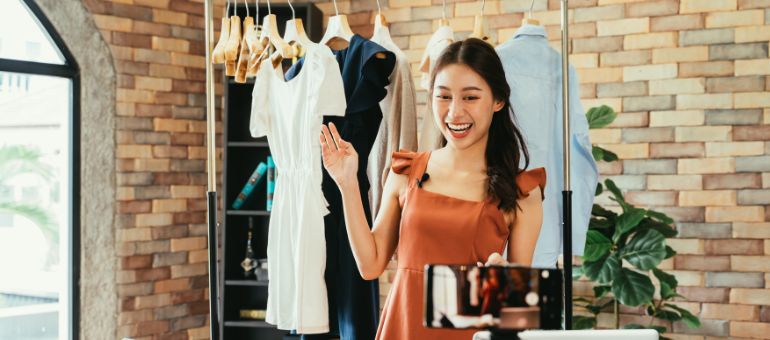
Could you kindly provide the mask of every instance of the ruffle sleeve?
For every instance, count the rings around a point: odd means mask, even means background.
[[[400,174],[409,175],[414,162],[418,155],[418,153],[405,150],[401,150],[399,151],[393,152],[392,157],[391,168],[395,173]]]
[[[539,167],[530,170],[524,171],[518,174],[516,181],[520,191],[520,197],[528,197],[530,191],[539,186],[540,187],[541,195],[544,200],[544,191],[547,177],[545,167]]]

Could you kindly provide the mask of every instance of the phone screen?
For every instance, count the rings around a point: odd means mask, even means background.
[[[424,305],[425,325],[432,328],[485,329],[492,328],[504,330],[547,329],[561,329],[563,300],[563,275],[561,269],[545,269],[514,266],[496,266],[480,267],[472,265],[427,265],[426,270],[425,301]]]

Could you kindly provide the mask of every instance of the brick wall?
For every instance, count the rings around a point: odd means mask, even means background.
[[[636,205],[653,206],[677,219],[680,238],[669,241],[680,255],[662,265],[676,274],[688,301],[679,303],[701,317],[704,327],[694,332],[675,324],[676,339],[703,339],[707,337],[760,338],[770,334],[770,125],[770,0],[677,0],[649,1],[627,0],[571,0],[572,62],[579,71],[584,108],[607,103],[620,113],[617,120],[606,129],[591,131],[592,141],[618,153],[622,161],[601,165],[602,176],[614,179]],[[116,251],[119,304],[118,337],[177,339],[208,337],[205,202],[205,87],[202,0],[83,0],[111,49],[118,75],[117,96],[117,144]],[[442,0],[380,0],[395,42],[405,51],[415,72],[424,47],[442,14]],[[495,44],[509,39],[521,23],[530,0],[488,0],[484,8]],[[353,30],[368,37],[377,6],[375,0],[338,1],[339,12],[348,14]],[[447,0],[447,14],[459,38],[469,35],[480,2]],[[552,46],[559,48],[559,0],[536,0],[534,16],[546,26]],[[331,1],[315,2],[327,15],[335,13]],[[641,319],[636,310],[624,310],[623,322]],[[382,279],[383,296],[389,288],[392,272],[387,272]],[[421,90],[417,95],[422,110],[427,96]],[[601,327],[613,324],[605,314],[600,320]],[[591,288],[578,283],[576,292],[588,292]],[[598,202],[606,206],[612,203],[604,196]],[[217,1],[217,16],[225,1]]]
[[[127,0],[115,1],[83,0],[110,48],[117,73],[116,173],[117,177],[115,258],[118,263],[116,278],[119,298],[117,338],[130,337],[137,339],[183,339],[208,337],[207,266],[206,188],[205,109],[205,70],[203,32],[203,2],[180,0]],[[83,65],[83,72],[89,72],[88,65]]]

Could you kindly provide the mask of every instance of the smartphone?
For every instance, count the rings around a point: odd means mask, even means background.
[[[474,265],[426,265],[425,277],[424,326],[432,328],[522,330],[531,329],[562,330],[563,299],[563,273],[561,269],[524,267],[511,265],[481,267]]]

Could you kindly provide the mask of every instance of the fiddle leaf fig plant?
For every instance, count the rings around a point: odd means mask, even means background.
[[[700,327],[699,319],[687,310],[671,303],[674,298],[683,297],[675,292],[678,284],[676,277],[658,268],[661,262],[677,254],[667,243],[665,239],[677,236],[677,231],[671,227],[674,221],[663,213],[636,207],[626,201],[622,192],[611,179],[597,185],[595,195],[599,196],[607,190],[611,200],[618,204],[621,211],[615,212],[594,203],[581,266],[575,269],[574,280],[585,277],[594,284],[592,297],[575,297],[573,303],[577,306],[585,308],[593,316],[575,315],[573,329],[586,329],[596,327],[597,315],[614,304],[615,328],[619,328],[619,304],[634,307],[641,306],[651,320],[647,325],[627,324],[622,327],[627,329],[646,328],[655,329],[660,333],[668,332],[666,327],[653,325],[653,320],[682,321],[691,328]],[[590,109],[586,115],[591,129],[605,127],[615,119],[616,113],[608,105]],[[594,145],[592,152],[596,161],[617,161],[617,155]],[[656,288],[650,277],[654,277],[659,281],[658,296],[655,295]]]

